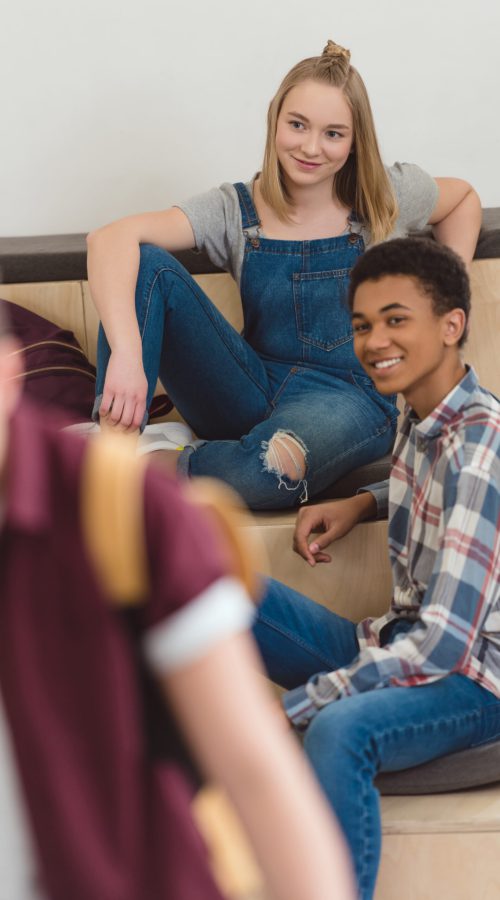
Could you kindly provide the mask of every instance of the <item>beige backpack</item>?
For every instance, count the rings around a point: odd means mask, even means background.
[[[144,537],[144,479],[146,468],[145,457],[136,455],[134,439],[123,434],[106,433],[88,441],[82,473],[81,504],[83,534],[92,561],[107,595],[120,606],[144,601],[148,594],[149,582],[147,555]],[[263,568],[265,556],[263,548],[257,541],[254,528],[246,528],[251,521],[236,493],[225,485],[212,479],[201,478],[186,483],[184,491],[186,498],[193,506],[202,508],[205,515],[212,519],[226,546],[229,570],[242,581],[252,597],[258,596],[260,582],[257,572]]]

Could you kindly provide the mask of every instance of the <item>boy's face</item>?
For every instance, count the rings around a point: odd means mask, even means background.
[[[0,335],[0,487],[2,486],[8,439],[9,419],[18,401],[21,390],[22,380],[19,376],[22,374],[22,354],[16,341],[12,338]]]
[[[439,316],[434,311],[431,298],[424,292],[417,279],[402,275],[389,275],[374,281],[363,282],[355,292],[352,316],[354,335],[354,349],[359,360],[381,394],[401,393],[421,418],[432,411],[457,382],[463,370],[458,351],[458,342],[465,326],[465,318],[462,310],[456,309]]]

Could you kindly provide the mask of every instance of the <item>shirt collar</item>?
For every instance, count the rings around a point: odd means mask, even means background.
[[[49,447],[42,428],[40,427],[41,417],[37,409],[23,402],[11,418],[9,425],[9,438],[7,454],[7,489],[5,519],[5,526],[36,532],[47,530],[51,523],[51,514],[49,500],[49,485],[50,469],[48,462]]]
[[[452,389],[425,419],[419,420],[412,408],[408,406],[405,411],[406,415],[401,430],[408,435],[413,427],[416,433],[422,438],[429,439],[437,437],[448,423],[455,419],[469,399],[471,394],[478,386],[478,379],[473,367],[466,366],[467,371],[459,383],[455,385]]]

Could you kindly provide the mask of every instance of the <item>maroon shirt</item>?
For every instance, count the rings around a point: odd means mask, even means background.
[[[151,591],[146,603],[138,609],[135,630],[131,630],[103,596],[87,556],[79,520],[79,477],[85,446],[75,435],[60,432],[31,407],[24,406],[13,418],[9,445],[6,519],[0,534],[0,684],[40,864],[42,886],[52,900],[219,900],[220,896],[209,875],[205,851],[190,817],[191,785],[180,763],[173,758],[154,762],[144,735],[143,700],[136,669],[141,633],[190,601],[225,572],[211,533],[182,500],[177,485],[153,470],[147,473],[145,492],[146,527],[150,561]]]

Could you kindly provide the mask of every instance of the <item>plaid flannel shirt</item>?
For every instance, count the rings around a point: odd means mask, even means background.
[[[462,673],[500,697],[500,402],[479,385],[474,371],[470,368],[461,381],[422,422],[408,408],[395,446],[390,481],[366,488],[375,495],[380,516],[389,499],[389,550],[393,576],[393,596],[389,613],[377,619],[366,619],[356,627],[361,651],[350,666],[315,676],[305,685],[284,695],[285,710],[295,726],[302,731],[322,706],[339,698],[383,687],[424,685],[453,673]],[[382,628],[394,620],[407,620],[410,629],[383,644]]]

